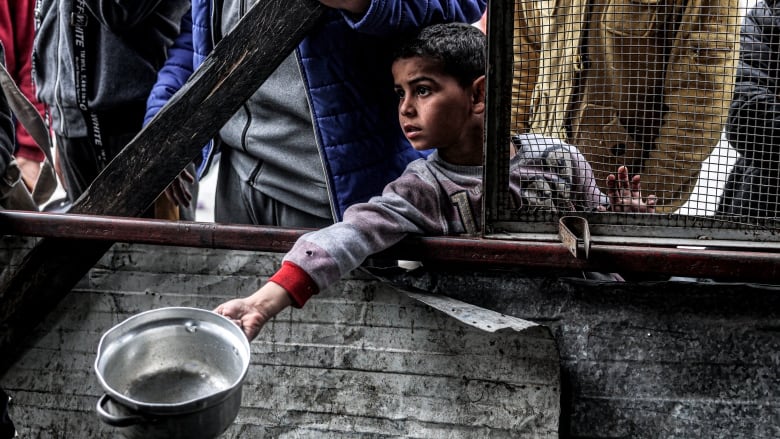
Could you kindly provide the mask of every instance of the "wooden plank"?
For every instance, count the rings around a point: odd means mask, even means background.
[[[71,209],[72,213],[130,216],[139,216],[191,160],[197,156],[202,147],[268,77],[319,21],[325,10],[318,1],[311,0],[271,0],[261,2],[251,9],[235,29],[224,38],[190,80],[159,113],[118,155],[104,170]],[[0,360],[0,372],[12,364],[19,341],[29,333],[111,246],[112,242],[87,242],[58,239],[44,239],[24,256],[22,264],[4,275],[0,290],[0,349],[4,354]]]

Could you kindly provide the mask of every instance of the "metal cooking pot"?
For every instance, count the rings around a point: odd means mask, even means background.
[[[214,438],[221,434],[234,420],[240,407],[242,385],[248,369],[250,354],[249,343],[242,331],[228,319],[209,311],[194,308],[172,307],[144,312],[131,317],[107,331],[101,338],[95,363],[97,377],[105,392],[97,404],[97,413],[103,422],[123,429],[122,434],[128,438]]]

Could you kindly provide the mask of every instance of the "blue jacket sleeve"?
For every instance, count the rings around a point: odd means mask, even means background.
[[[487,6],[487,0],[421,0],[411,1],[389,0],[373,0],[366,14],[357,21],[347,13],[343,14],[346,22],[356,30],[365,33],[385,36],[401,32],[412,31],[428,25],[445,22],[457,22],[474,23],[479,21]]]
[[[181,19],[181,32],[172,45],[168,50],[168,57],[164,65],[158,73],[156,82],[153,87],[147,100],[147,106],[144,121],[145,126],[184,84],[194,72],[191,11],[187,11]]]

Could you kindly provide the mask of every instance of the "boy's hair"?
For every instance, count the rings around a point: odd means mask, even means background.
[[[438,61],[444,73],[455,78],[461,86],[466,87],[472,84],[474,80],[485,74],[486,58],[486,38],[482,31],[474,26],[464,23],[445,23],[432,25],[424,28],[418,33],[404,40],[397,49],[393,59],[395,60],[419,57]]]

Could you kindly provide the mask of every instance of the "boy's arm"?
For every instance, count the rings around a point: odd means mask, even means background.
[[[298,288],[290,293],[296,300],[296,306],[303,306],[311,296],[325,289],[362,264],[366,258],[392,246],[409,234],[441,234],[429,225],[418,220],[423,217],[417,208],[406,199],[394,194],[385,193],[382,197],[375,198],[368,202],[352,206],[345,213],[343,221],[332,225],[326,228],[303,235],[284,258],[285,267],[279,272],[289,271],[291,265],[300,269],[311,281],[304,279],[294,283]]]
[[[288,306],[301,307],[313,295],[326,288],[357,267],[369,256],[390,247],[411,233],[441,234],[440,216],[430,215],[431,210],[442,211],[436,200],[436,191],[417,177],[409,174],[405,174],[386,188],[384,194],[365,203],[354,205],[345,212],[344,221],[301,236],[284,259],[282,267],[266,284],[249,297],[233,300],[217,307],[215,311],[239,323],[250,341],[256,336],[264,323],[274,315]],[[399,181],[404,182],[395,189],[403,189],[402,194],[392,188]],[[413,183],[409,187],[405,183]]]
[[[217,307],[214,311],[231,319],[240,326],[250,341],[256,337],[262,327],[269,319],[288,306],[301,307],[315,294],[338,280],[345,274],[360,265],[369,255],[388,247],[402,238],[407,234],[399,231],[393,233],[386,229],[379,229],[373,233],[378,239],[371,239],[372,232],[366,228],[360,230],[342,221],[320,230],[304,235],[297,240],[292,250],[286,255],[281,268],[271,277],[267,283],[249,297],[231,300]],[[345,211],[345,222],[348,215]]]
[[[229,318],[240,327],[250,341],[254,339],[267,321],[292,304],[292,300],[284,288],[273,282],[268,282],[250,296],[245,298],[232,300],[218,306],[214,311],[219,314]]]
[[[597,184],[592,168],[585,157],[572,145],[555,138],[533,134],[513,135],[512,143],[518,151],[510,163],[510,188],[521,206],[544,208],[554,207],[564,209],[601,209],[609,204],[609,198],[602,193]]]
[[[575,146],[554,138],[532,134],[525,134],[512,136],[512,144],[517,148],[517,153],[511,161],[510,178],[511,190],[521,205],[542,208],[565,205],[601,211],[655,213],[656,195],[649,195],[646,201],[642,199],[640,179],[638,175],[629,180],[627,168],[623,165],[618,168],[617,176],[610,174],[607,181],[607,196],[602,193],[597,184],[591,165]],[[538,181],[546,181],[546,185],[530,184]]]
[[[610,174],[607,179],[607,197],[608,203],[604,203],[605,196],[598,187],[591,165],[575,146],[570,146],[569,150],[572,155],[575,166],[575,189],[584,195],[586,207],[591,209],[595,207],[598,211],[654,213],[657,200],[656,195],[650,195],[644,201],[641,192],[640,176],[636,175],[629,180],[628,171],[625,166],[620,166],[617,171],[617,176]]]

